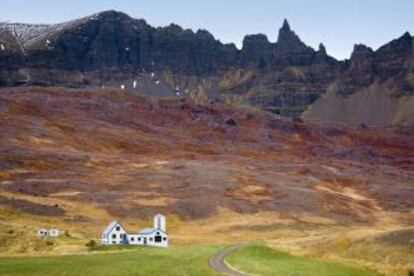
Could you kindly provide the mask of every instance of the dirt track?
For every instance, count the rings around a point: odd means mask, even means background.
[[[236,270],[228,266],[224,261],[225,257],[241,248],[242,247],[247,245],[245,244],[235,244],[219,251],[209,259],[209,265],[214,269],[217,271],[226,275],[235,276],[244,276],[249,274],[247,274]]]

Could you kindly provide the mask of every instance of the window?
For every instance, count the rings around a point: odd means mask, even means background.
[[[116,231],[120,231],[121,227],[120,229],[120,226],[117,226],[116,229]]]
[[[156,235],[160,235],[160,232],[156,232]]]
[[[116,239],[116,234],[112,234],[112,238],[115,239]]]
[[[150,237],[149,240],[152,241],[153,241],[153,237]]]
[[[131,237],[131,241],[135,241],[134,237]]]
[[[167,238],[165,237],[163,237],[163,241],[167,241]]]
[[[155,236],[155,242],[157,243],[161,243],[162,241],[162,237],[160,236]]]
[[[139,236],[138,241],[141,241],[141,237],[140,238]]]

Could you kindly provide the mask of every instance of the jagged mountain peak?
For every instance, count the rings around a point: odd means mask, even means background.
[[[362,56],[369,56],[373,54],[374,52],[372,48],[367,46],[363,44],[355,44],[354,47],[353,51],[351,55],[351,60],[358,58]]]
[[[413,38],[409,32],[407,31],[400,37],[395,40],[396,44],[401,44],[399,45],[404,46],[411,47]]]
[[[407,38],[412,39],[412,37],[410,33],[410,31],[409,33],[408,31],[404,33],[402,37],[403,37]]]
[[[320,42],[318,52],[323,55],[327,55],[327,51],[325,46],[322,42],[321,44]]]
[[[277,42],[276,43],[276,51],[279,55],[283,55],[293,53],[298,53],[314,51],[304,43],[303,43],[299,37],[291,28],[287,20],[285,19],[282,27],[280,28]]]
[[[279,31],[278,42],[279,43],[283,43],[284,41],[295,40],[300,40],[299,38],[291,28],[287,20],[285,19],[282,26]]]
[[[282,30],[287,31],[291,31],[290,25],[287,19],[285,18],[283,22],[282,29]]]
[[[377,55],[381,56],[385,59],[389,58],[392,56],[396,56],[407,57],[413,54],[413,39],[411,36],[409,32],[407,32],[403,34],[403,35],[379,48],[376,52]]]
[[[282,43],[295,41],[299,41],[301,42],[299,37],[298,36],[291,28],[287,20],[285,19],[283,24],[279,31],[279,33],[277,43]]]

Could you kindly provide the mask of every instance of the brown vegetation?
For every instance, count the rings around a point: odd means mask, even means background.
[[[281,120],[267,113],[219,103],[203,106],[176,99],[143,98],[126,92],[112,91],[76,91],[54,88],[0,89],[0,232],[4,233],[11,229],[33,234],[34,229],[48,225],[64,228],[83,240],[95,239],[108,221],[117,218],[134,227],[149,219],[156,211],[169,214],[169,231],[177,243],[206,242],[225,242],[245,240],[272,240],[325,235],[341,229],[356,227],[386,229],[404,228],[413,225],[414,167],[414,128],[351,128],[336,126],[326,126]]]

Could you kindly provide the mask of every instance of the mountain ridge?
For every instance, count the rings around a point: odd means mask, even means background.
[[[111,10],[59,24],[48,25],[0,24],[0,86],[27,86],[31,85],[77,87],[116,87],[155,96],[189,97],[198,101],[218,100],[249,105],[287,117],[300,117],[335,84],[338,89],[336,93],[344,97],[365,89],[377,81],[390,84],[394,94],[411,97],[414,93],[412,36],[408,33],[374,51],[363,44],[355,47],[350,59],[340,61],[328,55],[326,48],[321,42],[318,51],[305,44],[291,28],[287,20],[283,22],[276,42],[270,42],[266,35],[260,34],[245,36],[241,50],[233,44],[223,44],[210,33],[202,29],[195,31],[174,24],[164,27],[151,27],[145,20],[132,18],[124,13]],[[327,116],[309,116],[313,119],[327,120]],[[382,124],[392,123],[387,121]]]

